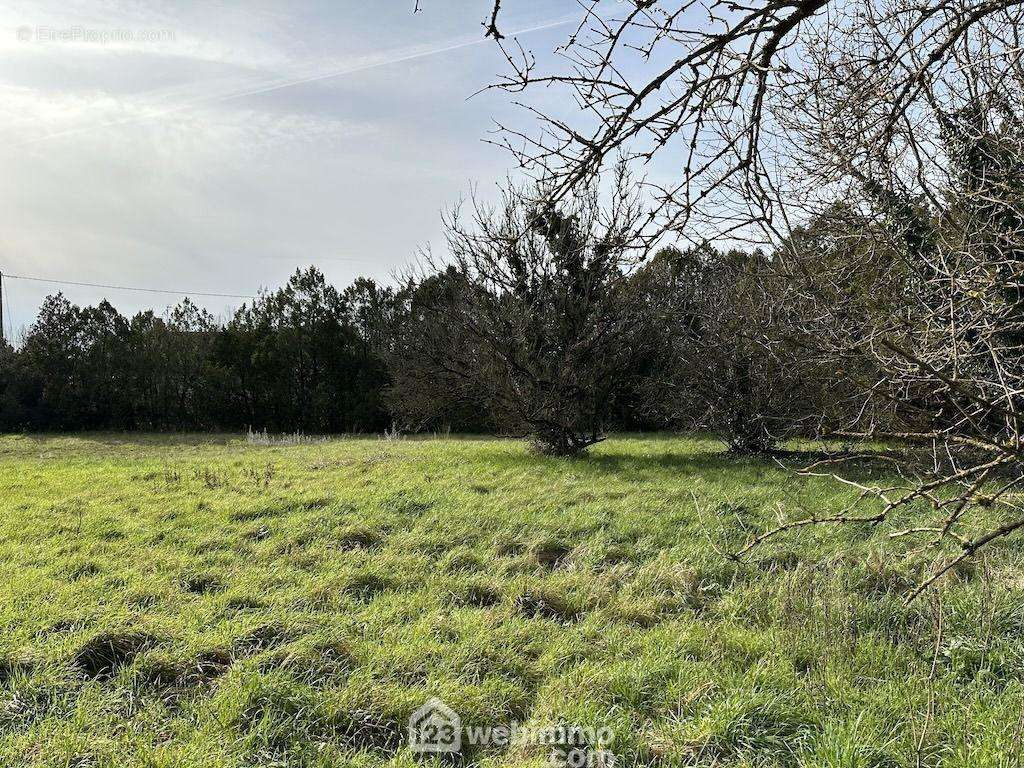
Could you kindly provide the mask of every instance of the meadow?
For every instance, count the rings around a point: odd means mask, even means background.
[[[778,516],[840,509],[853,493],[830,479],[804,477],[776,462],[730,457],[712,440],[654,436],[612,438],[579,460],[542,458],[515,441],[464,439],[397,440],[351,439],[296,445],[255,445],[236,437],[97,436],[0,438],[0,766],[222,768],[248,766],[546,765],[552,748],[531,743],[467,747],[456,757],[416,757],[405,742],[408,716],[430,697],[441,698],[470,726],[567,724],[611,728],[617,766],[1013,766],[1024,753],[1024,582],[1020,544],[1007,540],[952,574],[940,592],[903,604],[926,561],[872,526],[812,527],[786,533],[738,563],[723,557]]]

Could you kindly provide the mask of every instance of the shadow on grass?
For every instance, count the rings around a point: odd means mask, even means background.
[[[514,438],[482,435],[411,435],[401,441],[423,444],[431,441],[473,444],[472,460],[522,468],[552,469],[560,466],[595,475],[691,474],[714,475],[746,471],[759,474],[771,470],[794,473],[813,467],[822,474],[835,473],[857,482],[875,482],[892,472],[892,454],[877,447],[844,453],[816,447],[777,450],[769,454],[753,455],[732,453],[710,434],[685,435],[664,432],[660,433],[624,433],[611,435],[607,441],[594,446],[582,456],[574,458],[546,456],[532,451],[525,442]],[[236,433],[146,432],[79,432],[75,433],[33,433],[8,436],[27,441],[41,449],[81,453],[89,450],[90,445],[108,448],[137,449],[169,447],[223,447],[233,444],[245,447],[244,435]],[[376,440],[376,435],[337,435],[338,440]]]
[[[821,475],[835,474],[856,482],[875,483],[887,476],[897,477],[892,467],[895,455],[880,448],[837,451],[823,448],[780,449],[764,454],[739,454],[724,448],[718,449],[707,447],[715,441],[705,438],[693,438],[695,444],[691,450],[633,451],[617,447],[616,443],[634,440],[658,448],[675,440],[677,448],[685,445],[687,438],[674,435],[637,435],[625,437],[618,436],[578,457],[552,457],[533,452],[524,445],[521,451],[502,450],[497,446],[474,452],[475,459],[523,468],[549,469],[560,465],[576,473],[583,472],[598,475],[623,475],[670,474],[712,476],[748,472],[759,476],[768,471],[797,475],[809,469]]]

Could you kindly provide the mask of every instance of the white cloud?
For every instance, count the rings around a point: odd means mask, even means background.
[[[410,6],[370,12],[364,2],[338,2],[319,16],[258,0],[246,4],[89,1],[15,2],[0,9],[0,165],[0,205],[16,225],[0,232],[0,268],[8,272],[97,282],[244,293],[283,281],[296,266],[317,263],[339,284],[361,273],[384,278],[438,232],[438,211],[473,181],[501,177],[509,158],[479,141],[501,101],[497,96],[464,101],[500,67],[493,47],[479,44],[484,7],[466,11],[463,0],[431,0],[437,14],[413,18]],[[173,30],[173,42],[107,44],[18,42],[15,31],[23,25]],[[28,323],[47,286],[9,282],[18,325]],[[576,9],[574,0],[538,3],[536,16],[514,20],[523,26],[549,25],[551,16]],[[152,296],[111,294],[125,312],[151,305]],[[67,291],[76,300],[89,303],[102,297],[97,291]]]

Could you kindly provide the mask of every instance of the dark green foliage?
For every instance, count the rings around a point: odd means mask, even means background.
[[[540,453],[575,457],[605,437],[633,395],[653,340],[651,294],[640,293],[630,275],[645,252],[639,228],[640,208],[628,179],[620,175],[606,205],[596,188],[575,190],[571,198],[552,201],[544,189],[509,189],[496,209],[477,203],[466,222],[458,209],[445,222],[451,263],[432,262],[433,273],[426,276],[392,358],[391,405],[404,422],[415,427],[432,422],[463,404],[482,414],[500,432],[526,437]]]
[[[186,299],[163,318],[146,311],[126,320],[106,300],[95,307],[78,308],[60,294],[47,298],[20,349],[0,347],[0,430],[147,429],[168,430],[244,429],[322,433],[382,430],[389,422],[381,397],[387,374],[380,354],[397,301],[395,292],[363,278],[339,294],[315,268],[295,273],[284,288],[243,305],[225,325]]]
[[[759,251],[720,251],[707,246],[684,251],[668,246],[660,250],[635,277],[653,305],[661,295],[667,322],[652,331],[665,337],[649,346],[667,350],[663,358],[651,360],[652,372],[645,385],[649,410],[684,428],[706,429],[721,437],[731,450],[744,455],[772,450],[778,442],[799,434],[813,434],[827,409],[824,403],[831,379],[829,368],[814,360],[796,338],[806,319],[796,313],[797,306],[788,296],[782,262]]]
[[[805,319],[781,286],[795,283],[782,260],[739,251],[665,248],[643,263],[630,241],[632,212],[620,212],[606,221],[595,200],[583,200],[567,213],[512,196],[503,217],[478,211],[478,231],[452,223],[453,246],[463,259],[461,266],[441,266],[394,289],[361,278],[339,292],[315,268],[296,272],[284,287],[244,305],[223,324],[186,299],[162,318],[149,311],[125,319],[106,301],[94,307],[76,307],[60,294],[47,298],[20,348],[0,347],[0,431],[118,430],[300,432],[310,434],[383,431],[396,422],[407,429],[527,435],[542,452],[575,455],[613,430],[709,428],[739,452],[759,452],[794,434],[811,434],[829,411],[849,407],[834,380],[835,360],[812,361],[785,337],[823,332]],[[834,228],[809,227],[796,233],[791,247],[820,252],[822,263],[847,257],[829,252]],[[848,330],[848,317],[892,312],[869,290],[860,306],[836,305]],[[212,489],[222,481],[213,475],[203,478]]]

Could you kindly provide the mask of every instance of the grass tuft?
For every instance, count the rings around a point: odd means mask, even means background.
[[[179,582],[181,589],[187,592],[198,595],[220,592],[224,590],[225,586],[217,577],[207,574],[189,574],[182,577]]]
[[[97,679],[109,678],[120,669],[129,664],[139,655],[145,651],[156,646],[161,641],[152,635],[138,632],[127,632],[109,631],[95,636],[86,642],[75,654],[71,662],[73,667],[88,678]]]
[[[256,627],[237,638],[234,642],[232,648],[234,655],[243,657],[254,655],[284,645],[293,639],[293,632],[279,623],[268,623]]]
[[[525,616],[533,618],[542,618],[560,622],[572,622],[577,620],[583,612],[578,607],[573,605],[566,597],[550,589],[531,589],[524,592],[515,599],[514,604],[515,608]]]

